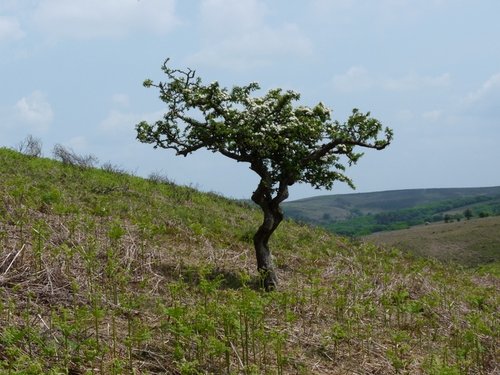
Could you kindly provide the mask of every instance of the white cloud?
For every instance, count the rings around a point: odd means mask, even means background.
[[[0,17],[0,43],[4,41],[17,40],[23,38],[25,34],[21,27],[20,23],[16,18],[12,17]]]
[[[201,16],[204,30],[214,36],[224,37],[229,33],[255,30],[257,26],[262,24],[264,16],[268,11],[265,5],[257,0],[241,0],[237,1],[227,0],[202,0],[200,7]]]
[[[115,104],[122,107],[128,107],[130,103],[130,99],[128,95],[126,94],[114,94],[111,99],[113,104]]]
[[[244,69],[249,67],[267,65],[276,57],[285,56],[297,56],[301,57],[310,55],[312,51],[312,44],[296,25],[291,23],[284,23],[280,25],[270,25],[265,23],[265,17],[269,12],[264,2],[256,0],[243,0],[239,1],[225,0],[204,0],[200,7],[202,31],[204,36],[203,45],[200,51],[192,55],[189,60],[197,65],[204,64],[237,69]]]
[[[352,66],[346,73],[339,75],[335,75],[333,79],[333,83],[334,87],[340,91],[344,92],[348,92],[365,91],[371,88],[374,83],[373,79],[369,75],[367,69],[361,66]]]
[[[108,114],[104,120],[102,120],[99,126],[100,129],[105,132],[128,131],[132,131],[135,129],[135,125],[142,121],[148,121],[153,122],[163,117],[164,111],[159,111],[148,113],[141,114],[129,112],[125,112],[112,109]]]
[[[496,73],[487,79],[477,90],[473,91],[466,95],[463,101],[463,107],[466,113],[478,116],[484,119],[489,118],[494,120],[497,125],[500,114],[500,109],[499,105],[500,101],[500,73]]]
[[[66,144],[72,149],[78,152],[81,152],[86,150],[88,146],[88,143],[86,137],[82,136],[75,136],[77,137],[73,137],[66,142],[65,144]]]
[[[495,73],[497,74],[492,75],[489,79],[485,81],[479,89],[469,94],[465,100],[469,103],[474,103],[482,100],[492,94],[496,91],[500,91],[500,73]]]
[[[352,66],[343,74],[333,76],[333,86],[338,90],[344,92],[356,92],[367,91],[371,89],[382,89],[388,91],[404,91],[417,90],[431,87],[444,87],[449,85],[451,80],[450,75],[446,73],[436,76],[422,76],[415,73],[411,73],[400,78],[395,78],[373,75],[364,66]]]
[[[286,25],[279,29],[272,29],[264,26],[257,30],[249,31],[242,34],[234,35],[222,40],[209,43],[198,52],[190,57],[189,61],[198,64],[204,64],[235,69],[243,69],[251,67],[269,65],[274,57],[281,56],[308,56],[312,50],[309,42],[294,25]]]
[[[429,12],[435,11],[444,5],[450,0],[429,0],[418,2],[411,0],[379,0],[375,1],[357,0],[311,0],[314,15],[319,19],[340,21],[339,20],[352,24],[359,23],[359,19],[369,15],[369,21],[379,25],[412,22],[417,19],[428,17]]]
[[[422,113],[422,118],[427,121],[434,122],[435,122],[441,119],[442,117],[443,111],[441,110],[432,110],[430,111],[429,111]]]
[[[422,88],[431,87],[444,87],[450,84],[451,78],[449,73],[445,73],[438,76],[421,76],[415,73],[411,73],[403,77],[395,79],[391,78],[385,79],[383,82],[383,86],[388,90],[398,91],[417,90]]]
[[[146,31],[161,34],[169,31],[180,23],[175,16],[175,0],[88,0],[84,1],[62,0],[40,0],[34,14],[35,21],[42,29],[55,36],[62,37],[92,38],[97,37],[117,37],[141,31]]]
[[[128,127],[133,127],[134,124],[137,123],[137,116],[131,113],[127,113],[116,110],[111,110],[108,114],[106,118],[100,123],[100,128],[105,131],[112,131]]]
[[[23,122],[28,124],[39,130],[46,130],[52,121],[54,116],[52,108],[50,104],[47,100],[46,96],[43,92],[36,90],[29,95],[18,100],[15,106],[15,110],[18,118]]]
[[[337,13],[340,11],[351,9],[355,4],[355,0],[334,0],[336,1],[328,0],[312,0],[312,9],[317,16],[324,16],[326,15],[331,16],[332,13]]]

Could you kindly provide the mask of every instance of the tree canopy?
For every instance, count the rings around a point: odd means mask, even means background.
[[[155,83],[149,79],[143,82],[145,87],[158,87],[161,100],[167,104],[167,110],[162,119],[151,124],[144,121],[137,125],[137,137],[139,141],[153,144],[155,148],[173,149],[179,155],[186,156],[195,151],[204,148],[240,162],[248,162],[252,170],[260,176],[260,182],[251,199],[263,209],[269,232],[262,237],[267,250],[267,240],[283,218],[279,204],[288,197],[288,187],[299,182],[310,184],[316,188],[331,189],[336,181],[344,182],[354,188],[353,182],[345,175],[346,167],[356,163],[363,154],[357,151],[357,147],[382,150],[392,141],[392,130],[384,127],[378,120],[355,108],[345,123],[331,119],[332,111],[321,102],[312,107],[294,104],[300,99],[300,94],[292,90],[272,89],[262,96],[254,95],[261,87],[255,82],[245,86],[223,87],[216,81],[205,85],[192,69],[181,70],[170,68],[168,58],[161,67],[168,79],[164,82]]]

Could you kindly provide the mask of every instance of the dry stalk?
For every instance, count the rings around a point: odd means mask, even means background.
[[[8,272],[14,263],[17,258],[25,248],[25,244],[24,243],[19,251],[17,251],[17,252],[10,262],[10,263],[3,273],[2,276],[5,276]],[[5,261],[7,261],[10,255],[11,254],[9,254],[4,261],[0,267],[0,269],[1,269]]]

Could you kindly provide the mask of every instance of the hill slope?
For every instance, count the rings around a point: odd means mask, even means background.
[[[431,261],[410,258],[396,250],[388,251],[373,245],[353,243],[318,229],[285,221],[271,241],[282,282],[279,290],[268,294],[255,289],[252,235],[261,220],[260,212],[224,198],[173,185],[146,180],[116,172],[68,166],[48,159],[29,158],[7,149],[0,150],[0,373],[11,374],[225,374],[420,374],[475,374],[498,373],[500,366],[497,360],[499,282],[496,276],[457,269]]]
[[[500,187],[485,187],[483,188],[423,189],[402,190],[367,193],[335,195],[315,197],[289,202],[284,205],[285,211],[289,216],[299,220],[323,226],[336,233],[354,236],[367,234],[378,231],[403,228],[427,222],[444,221],[445,215],[454,216],[463,216],[464,210],[469,209],[474,216],[491,214],[496,215],[500,214]]]
[[[418,226],[403,230],[379,232],[362,238],[380,245],[393,246],[409,251],[420,256],[435,258],[446,262],[450,261],[459,263],[469,266],[477,266],[494,262],[500,262],[500,217],[496,216],[449,223],[436,223]]]

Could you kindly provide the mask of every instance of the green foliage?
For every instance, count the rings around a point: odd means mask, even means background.
[[[251,83],[246,86],[235,86],[230,90],[220,86],[217,81],[205,86],[192,70],[183,71],[170,68],[166,60],[162,68],[169,80],[156,84],[149,79],[144,82],[145,87],[159,88],[161,100],[169,107],[162,119],[152,124],[143,121],[137,125],[137,137],[139,141],[153,144],[157,147],[175,150],[178,155],[187,155],[201,148],[205,148],[236,160],[250,163],[253,170],[268,184],[268,188],[277,188],[277,184],[291,185],[296,182],[304,182],[316,187],[331,188],[334,181],[341,181],[352,185],[350,179],[344,175],[345,166],[340,157],[345,156],[349,165],[356,163],[363,154],[355,152],[355,146],[384,149],[392,139],[392,131],[386,127],[384,131],[381,122],[356,109],[345,123],[331,120],[331,112],[322,102],[311,108],[293,105],[301,96],[292,90],[273,89],[260,98],[252,95],[261,87],[256,83]],[[377,138],[382,131],[384,135],[382,139]]]

